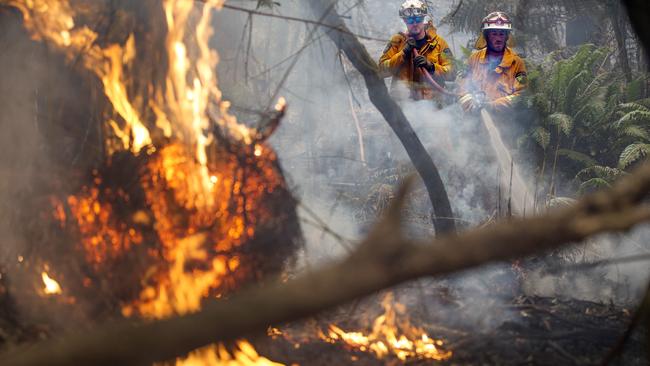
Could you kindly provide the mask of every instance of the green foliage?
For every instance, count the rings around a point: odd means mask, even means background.
[[[580,193],[608,186],[632,165],[647,157],[650,150],[650,99],[644,99],[646,76],[642,74],[628,84],[619,71],[607,69],[609,50],[588,44],[581,46],[571,57],[566,57],[565,52],[552,52],[540,66],[532,67],[529,76],[529,93],[518,108],[528,111],[528,131],[519,138],[518,142],[532,141],[539,147],[538,170],[543,166],[550,167],[543,172],[549,176],[543,179],[555,180],[549,177],[559,171],[568,178],[573,178]]]
[[[650,143],[633,143],[625,148],[621,154],[619,160],[619,168],[624,169],[637,162],[645,158],[650,150]]]
[[[538,127],[534,128],[530,135],[532,138],[541,148],[545,150],[548,146],[550,142],[550,133],[543,127]]]
[[[564,156],[574,161],[582,164],[586,167],[591,167],[597,165],[597,161],[586,154],[580,152],[567,149],[559,149],[558,152],[559,156]]]
[[[555,113],[549,116],[549,122],[553,125],[557,127],[559,131],[563,132],[567,136],[569,135],[573,127],[573,118],[563,113]]]
[[[579,188],[579,193],[581,194],[590,191],[610,186],[616,179],[625,174],[625,172],[619,169],[605,166],[595,165],[579,171],[575,179],[581,181]]]
[[[612,182],[626,173],[622,170],[606,166],[594,165],[580,171],[576,176],[579,179],[586,179],[595,177],[607,180],[608,182]]]
[[[583,194],[587,192],[596,190],[610,187],[612,185],[607,180],[600,178],[591,178],[581,183],[579,189],[579,194]]]

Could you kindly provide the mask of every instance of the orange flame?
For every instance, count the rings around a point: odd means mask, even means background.
[[[44,271],[43,271],[41,275],[44,286],[45,286],[43,290],[45,294],[50,295],[58,295],[62,293],[62,289],[58,282],[52,278]]]
[[[162,5],[167,25],[166,51],[169,68],[163,89],[151,84],[147,95],[129,96],[128,88],[137,50],[135,38],[131,33],[124,45],[95,42],[99,35],[88,27],[77,25],[75,9],[68,0],[8,0],[8,5],[18,8],[23,14],[25,26],[35,40],[43,40],[65,55],[68,60],[79,59],[82,66],[98,77],[115,113],[105,117],[105,129],[112,134],[105,142],[109,156],[119,151],[130,151],[136,154],[146,151],[152,157],[142,174],[140,182],[145,194],[148,211],[137,211],[129,221],[135,224],[150,224],[163,247],[161,254],[168,263],[165,269],[152,269],[154,281],[149,278],[137,301],[122,308],[125,316],[137,315],[147,318],[161,318],[200,310],[201,301],[223,285],[226,275],[237,271],[242,263],[239,257],[215,253],[226,253],[239,246],[254,234],[255,218],[246,219],[247,212],[255,212],[257,203],[241,198],[251,193],[258,197],[266,190],[272,191],[280,182],[274,175],[264,170],[263,183],[250,178],[245,185],[229,176],[236,168],[238,161],[209,162],[207,150],[214,137],[208,133],[212,121],[228,132],[231,138],[246,144],[252,144],[253,131],[238,122],[228,112],[228,103],[222,100],[215,73],[218,56],[207,44],[213,29],[210,25],[213,11],[221,7],[224,0],[207,0],[201,3],[191,0],[163,0]],[[103,195],[118,196],[125,202],[130,198],[123,192],[104,192],[99,189],[101,181],[97,178],[93,185],[66,199],[71,215],[66,215],[61,200],[53,199],[54,216],[63,226],[70,220],[78,227],[82,245],[91,263],[99,264],[143,242],[143,234],[116,214],[110,204],[99,199]],[[240,341],[232,352],[222,345],[210,346],[194,352],[185,359],[176,361],[176,365],[280,365],[259,356],[248,342]],[[152,140],[151,127],[143,118],[144,107],[149,108],[155,117],[155,125],[167,139],[162,145]],[[255,146],[255,155],[270,157],[271,153]],[[180,220],[174,215],[176,211],[188,212],[188,216]],[[148,106],[141,106],[143,100],[148,100]],[[209,111],[211,105],[216,105],[216,111]]]
[[[403,305],[394,302],[393,296],[390,292],[384,298],[382,302],[385,312],[375,319],[371,333],[367,334],[360,332],[347,332],[332,324],[326,334],[321,333],[321,339],[331,343],[343,343],[352,348],[360,351],[373,353],[379,358],[384,358],[391,355],[403,361],[410,359],[448,360],[452,355],[452,351],[442,350],[443,342],[432,338],[423,330],[410,324],[409,319],[399,321],[397,316],[406,313]]]

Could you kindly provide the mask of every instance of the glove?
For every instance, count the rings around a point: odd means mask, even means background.
[[[461,106],[463,110],[467,113],[474,113],[479,111],[482,107],[481,103],[474,98],[472,94],[468,93],[468,94],[463,95],[459,100]]]
[[[403,52],[405,56],[409,56],[415,48],[416,46],[415,40],[411,38],[409,38],[406,43],[405,46],[402,51]]]
[[[414,58],[414,63],[416,67],[423,67],[428,70],[430,71],[435,68],[434,64],[428,61],[425,56],[421,55],[419,55]]]

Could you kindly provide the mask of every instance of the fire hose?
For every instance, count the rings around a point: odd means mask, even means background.
[[[449,96],[454,98],[462,104],[464,104],[463,98],[465,98],[467,94],[464,95],[450,92],[440,85],[431,75],[427,69],[423,67],[419,67],[418,70],[427,82],[431,85],[433,89],[444,95]],[[478,110],[484,109],[482,106],[483,102],[485,99],[485,93],[471,93],[471,99],[478,102],[479,105]],[[413,51],[414,58],[415,57],[419,56],[419,52],[415,48]],[[410,66],[413,67],[413,61]]]
[[[458,99],[462,97],[461,95],[454,93],[448,91],[435,81],[427,69],[423,67],[419,67],[418,69],[427,82],[437,91],[445,95],[454,97]],[[412,50],[415,57],[419,56],[418,50]]]
[[[432,87],[434,89],[440,93],[454,98],[458,101],[460,101],[462,105],[463,103],[462,97],[463,99],[465,95],[450,92],[440,85],[431,75],[427,69],[423,67],[419,67],[418,70],[424,78]],[[480,105],[485,99],[485,93],[472,93],[472,99],[479,102]],[[414,57],[420,56],[417,50],[413,50]],[[478,109],[483,109],[482,107]]]

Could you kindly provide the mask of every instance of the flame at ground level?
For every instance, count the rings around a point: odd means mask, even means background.
[[[42,272],[42,274],[41,274],[43,282],[45,286],[43,290],[45,294],[51,295],[60,294],[62,293],[62,289],[58,282],[49,276],[46,272]]]
[[[177,360],[175,366],[284,366],[284,364],[274,362],[264,357],[260,356],[252,345],[247,340],[241,340],[236,342],[236,346],[229,350],[225,345],[219,344],[206,347],[193,352],[185,358]]]
[[[406,317],[403,305],[394,302],[393,295],[389,292],[381,302],[385,312],[374,320],[372,331],[368,334],[361,332],[347,332],[333,324],[329,326],[327,334],[321,332],[320,338],[331,343],[343,343],[352,348],[360,351],[373,353],[379,358],[384,358],[391,355],[403,361],[410,359],[428,359],[441,361],[451,358],[453,352],[442,349],[443,341],[429,337],[424,330],[410,324],[408,317]]]

